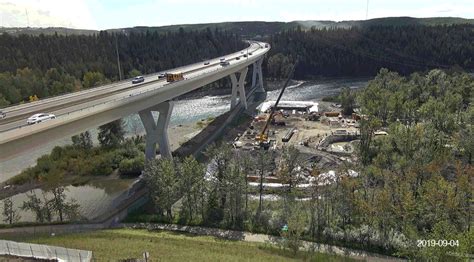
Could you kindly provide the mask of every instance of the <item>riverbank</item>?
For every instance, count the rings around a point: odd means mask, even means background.
[[[212,119],[204,119],[192,124],[185,124],[173,126],[169,128],[169,136],[170,146],[173,151],[181,147],[181,145],[194,137],[207,126]],[[46,185],[44,181],[29,181],[20,185],[13,185],[9,183],[10,179],[1,183],[0,184],[0,200],[17,194],[28,192],[35,189],[41,189]],[[79,186],[87,184],[91,182],[98,182],[117,179],[122,179],[115,170],[114,172],[108,175],[100,176],[82,176],[70,175],[63,177],[60,183],[61,186],[67,186],[71,185],[75,186]],[[124,179],[130,180],[128,177]],[[143,136],[143,133],[139,134]]]

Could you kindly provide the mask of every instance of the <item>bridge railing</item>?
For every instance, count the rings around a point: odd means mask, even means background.
[[[106,85],[94,87],[89,89],[76,91],[70,93],[62,94],[57,96],[45,97],[40,100],[31,102],[27,102],[12,104],[5,108],[0,108],[4,112],[8,112],[6,113],[12,112],[26,108],[63,99],[71,97],[78,95],[88,94],[88,93],[100,91],[113,88],[125,83],[130,82],[131,78],[120,80]],[[196,66],[202,62],[197,62],[199,63],[195,63],[188,65],[186,65],[171,69],[174,71],[179,71],[184,69],[184,68]],[[149,77],[154,77],[164,73],[171,70],[164,70],[162,71],[156,72],[144,75],[148,78]],[[245,50],[246,52],[250,47],[249,47],[227,55],[225,56],[232,56],[241,52]],[[262,46],[254,41],[248,41],[251,43],[258,44],[261,49]],[[213,59],[209,59],[209,61],[219,59],[214,57]]]
[[[137,96],[150,92],[154,91],[164,86],[176,84],[182,82],[180,81],[178,82],[166,83],[162,85],[155,86],[151,83],[144,84],[145,87],[149,84],[155,87],[151,87],[143,90],[143,89],[139,91],[131,90],[129,94],[122,97],[113,99],[114,100],[109,100],[88,106],[87,108],[82,108],[65,113],[57,115],[57,118],[64,118],[76,113],[90,111],[88,112],[100,110],[99,106],[105,109],[107,105],[121,101],[128,100]],[[206,71],[193,76],[193,78],[225,70],[228,68],[226,67],[218,67],[211,71],[206,70]],[[16,129],[20,129],[25,127],[29,127],[31,125],[25,124],[4,130],[3,132],[11,131]],[[233,66],[244,63],[249,60],[243,59],[242,60],[232,64]],[[184,81],[191,79],[185,77]],[[190,74],[195,74],[194,72]],[[254,56],[258,56],[257,54]],[[81,106],[80,104],[77,106]]]

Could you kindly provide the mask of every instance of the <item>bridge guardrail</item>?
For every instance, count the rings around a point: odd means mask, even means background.
[[[3,111],[8,113],[43,104],[67,98],[74,97],[72,96],[87,94],[93,92],[100,91],[108,89],[111,89],[120,85],[131,81],[131,77],[127,79],[121,80],[113,83],[84,90],[80,90],[75,92],[58,95],[59,96],[46,97],[40,100],[31,102],[19,103],[13,105],[9,105],[8,107],[1,108]],[[183,68],[196,66],[201,63],[200,62],[186,65],[171,69],[161,71],[145,75],[145,77],[153,77],[171,70],[182,70]],[[239,53],[244,50],[240,50],[225,56],[232,56]],[[250,46],[244,49],[245,50],[250,49]],[[208,59],[210,60],[214,60],[219,58]],[[20,106],[22,108],[16,108]]]
[[[123,97],[92,105],[86,108],[83,108],[71,111],[63,114],[59,114],[55,120],[63,116],[68,116],[75,113],[80,112],[95,110],[97,110],[96,107],[101,106],[102,106],[119,101],[121,101],[135,97],[142,94],[157,90],[159,88],[168,85],[170,85],[181,82],[180,80],[179,82],[171,83],[167,83],[162,86],[147,89],[143,91],[141,91],[137,93],[133,93]],[[207,71],[200,74],[195,77],[204,75],[218,71],[221,71],[227,69],[224,67],[219,67],[212,71]],[[6,132],[21,128],[31,126],[26,124],[23,124],[19,126],[4,130],[3,132]],[[248,61],[246,58],[245,60],[234,63],[234,65],[244,63],[244,61]],[[144,86],[150,84],[150,82],[147,83],[142,85]],[[185,79],[181,81],[185,81],[189,79]],[[151,82],[154,83],[155,81]]]

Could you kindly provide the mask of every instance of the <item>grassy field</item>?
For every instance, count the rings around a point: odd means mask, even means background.
[[[295,256],[289,251],[279,249],[275,247],[266,245],[246,242],[222,240],[211,237],[196,236],[171,232],[151,232],[144,230],[117,229],[57,236],[53,237],[49,236],[30,238],[17,238],[16,241],[47,244],[93,251],[94,258],[98,261],[115,261],[119,259],[134,258],[142,258],[143,251],[149,251],[151,261],[335,261],[355,261],[348,258],[317,253],[300,252]]]

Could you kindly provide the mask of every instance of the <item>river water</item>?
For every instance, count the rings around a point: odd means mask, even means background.
[[[106,180],[108,182],[98,181],[82,186],[67,186],[67,194],[69,199],[75,199],[81,207],[80,211],[82,216],[88,218],[92,218],[105,212],[115,205],[118,197],[125,192],[132,180]],[[230,106],[230,95],[222,96],[207,96],[198,98],[176,101],[174,106],[170,124],[172,126],[191,124],[203,119],[210,117],[215,117],[229,110]],[[307,82],[288,87],[282,98],[283,101],[320,101],[323,97],[336,94],[344,87],[349,87],[352,89],[356,89],[366,86],[367,80],[360,80],[342,79],[322,82]],[[0,182],[4,181],[18,173],[23,169],[32,166],[36,163],[36,159],[42,155],[50,152],[53,147],[65,145],[71,143],[70,138],[55,141],[34,150],[16,158],[0,163]],[[137,114],[125,118],[125,128],[128,134],[136,134],[143,133],[143,127]],[[12,198],[15,206],[19,207],[26,198],[26,194],[18,194]],[[22,217],[21,221],[33,221],[34,217],[32,213],[20,211]],[[280,90],[269,91],[267,95],[267,100],[276,100]],[[42,198],[41,189],[32,191]],[[97,130],[92,130],[92,136],[96,137]]]

